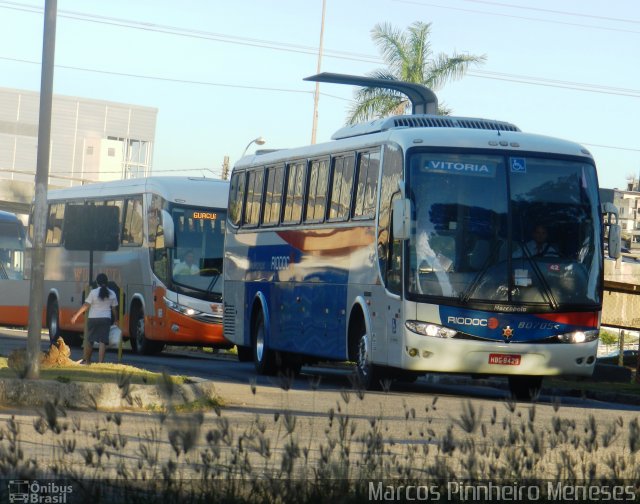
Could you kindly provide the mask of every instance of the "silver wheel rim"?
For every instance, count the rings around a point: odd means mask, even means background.
[[[136,325],[137,335],[136,333],[137,337],[136,340],[140,348],[144,343],[144,318],[142,315],[138,320]]]
[[[257,331],[256,338],[256,357],[258,362],[262,362],[263,357],[264,353],[264,331],[263,326],[264,325],[260,324]]]
[[[50,334],[55,337],[58,333],[58,321],[57,310],[52,310],[51,315],[50,324],[49,322]]]
[[[368,335],[364,333],[361,337],[359,341],[358,352],[358,360],[357,364],[359,372],[362,376],[366,378],[369,374],[368,339]]]

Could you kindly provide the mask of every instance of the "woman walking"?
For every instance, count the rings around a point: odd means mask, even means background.
[[[93,346],[95,342],[99,342],[99,355],[98,360],[100,363],[104,362],[106,350],[109,340],[112,313],[115,324],[118,320],[118,313],[117,309],[118,303],[115,292],[107,287],[108,279],[104,273],[99,273],[96,279],[98,287],[90,291],[85,301],[78,311],[72,316],[71,322],[75,324],[80,315],[88,310],[88,341],[85,341],[82,364],[90,364],[93,350]]]

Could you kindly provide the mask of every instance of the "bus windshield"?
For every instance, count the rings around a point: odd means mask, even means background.
[[[174,222],[175,236],[175,245],[172,269],[172,282],[177,291],[197,297],[202,297],[213,300],[222,297],[222,272],[224,229],[226,218],[226,210],[220,209],[206,209],[177,205],[172,207],[171,214]]]
[[[408,293],[414,297],[431,296],[449,298],[455,303],[481,302],[527,304],[557,308],[562,305],[594,306],[600,303],[599,290],[602,251],[595,165],[588,162],[544,158],[414,151],[410,156],[408,189],[415,211],[415,224],[409,244],[409,262]]]

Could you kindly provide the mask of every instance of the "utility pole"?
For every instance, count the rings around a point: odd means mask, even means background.
[[[223,160],[222,170],[221,179],[224,180],[228,180],[229,176],[229,157],[230,156],[226,155]]]
[[[33,217],[34,225],[33,244],[31,260],[31,269],[29,311],[29,323],[27,341],[27,361],[26,378],[35,379],[39,377],[39,363],[43,304],[45,247],[47,210],[47,192],[50,156],[50,143],[54,64],[57,0],[45,0],[44,26],[42,60],[37,157],[37,165],[35,179],[35,196]]]
[[[318,118],[318,112],[319,90],[320,83],[317,80],[316,83],[314,97],[314,101],[313,120],[312,129],[311,144],[316,144],[316,134]],[[326,0],[323,0],[322,7],[322,12],[320,36],[317,69],[317,74],[319,74],[321,70],[321,62],[323,50],[323,41],[325,18],[326,4]]]

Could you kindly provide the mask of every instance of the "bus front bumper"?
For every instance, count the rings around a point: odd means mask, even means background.
[[[567,375],[590,376],[593,372],[597,351],[598,340],[584,343],[558,343],[554,344],[516,343],[507,343],[439,338],[419,335],[406,331],[401,368],[414,371],[423,371],[496,375],[529,375],[544,376]]]

